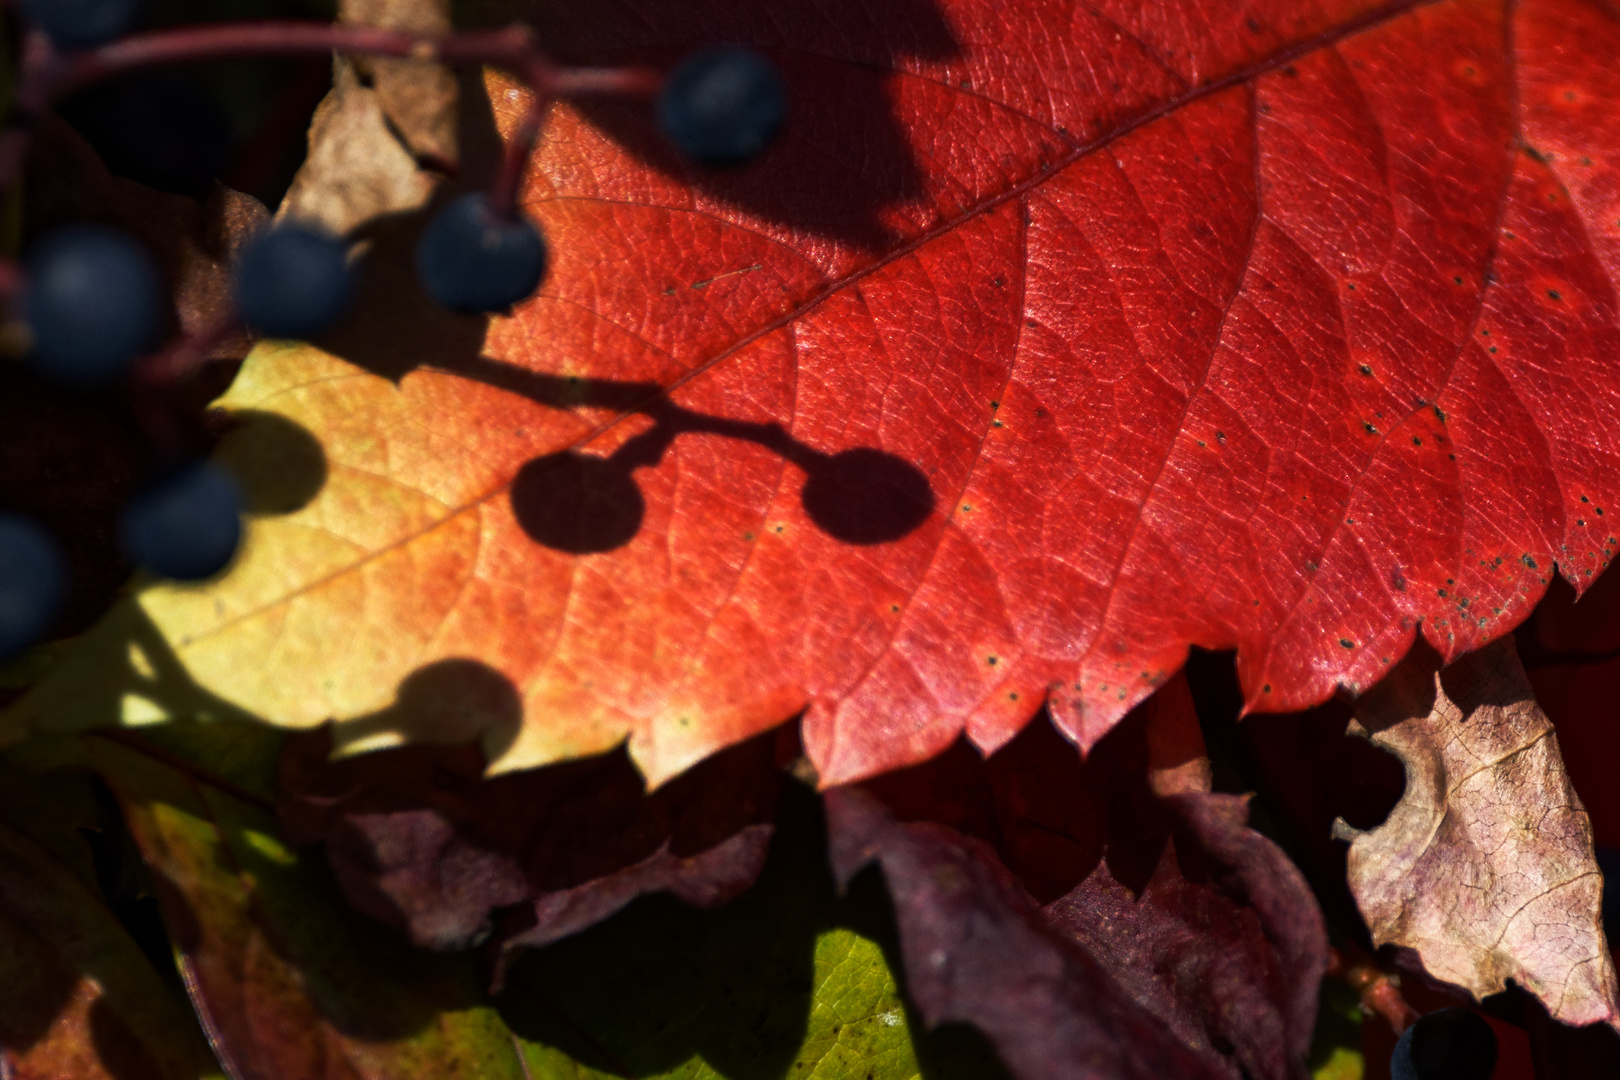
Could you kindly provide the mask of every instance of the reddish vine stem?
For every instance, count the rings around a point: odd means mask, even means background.
[[[536,138],[543,109],[553,97],[601,94],[651,95],[659,85],[658,73],[642,68],[569,68],[557,66],[540,48],[527,28],[515,26],[497,30],[455,32],[435,38],[381,28],[271,19],[139,33],[90,50],[58,52],[40,32],[30,33],[23,50],[17,112],[25,120],[42,112],[63,95],[99,81],[151,67],[191,61],[251,57],[350,54],[425,60],[455,65],[490,65],[504,69],[524,83],[534,96],[530,112],[514,133],[491,199],[509,211],[520,183],[522,166]],[[0,137],[0,185],[9,183],[19,167],[27,139],[27,128],[14,125]]]
[[[139,382],[153,386],[163,386],[175,383],[195,372],[209,359],[212,350],[240,328],[240,322],[233,314],[220,319],[196,331],[179,337],[166,347],[141,359],[133,368],[133,376]]]
[[[1330,950],[1327,974],[1346,983],[1360,995],[1362,1007],[1369,1012],[1384,1017],[1398,1037],[1421,1015],[1405,998],[1393,976],[1379,967],[1374,958],[1358,949],[1347,946]]]
[[[433,38],[375,27],[269,19],[138,33],[90,50],[59,52],[41,31],[31,30],[23,44],[14,120],[0,132],[0,189],[8,188],[20,171],[29,145],[31,121],[67,93],[107,79],[151,67],[190,61],[253,57],[320,56],[339,53],[424,60],[454,65],[491,65],[507,71],[525,84],[533,96],[524,115],[511,135],[489,197],[497,214],[510,214],[516,205],[526,164],[539,133],[547,107],[555,97],[606,94],[648,96],[658,91],[660,75],[646,68],[571,68],[555,65],[526,27],[456,32]],[[134,375],[139,384],[153,388],[172,383],[197,369],[207,357],[206,352],[236,327],[233,319],[186,337],[141,362]],[[11,260],[0,260],[0,295],[10,295],[21,279]]]

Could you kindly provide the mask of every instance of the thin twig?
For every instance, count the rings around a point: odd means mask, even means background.
[[[1327,974],[1345,982],[1360,995],[1362,1007],[1367,1011],[1383,1017],[1398,1036],[1420,1017],[1420,1013],[1405,999],[1394,976],[1381,968],[1373,957],[1351,946],[1330,949]]]

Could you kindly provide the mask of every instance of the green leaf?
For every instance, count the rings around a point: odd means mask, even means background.
[[[86,740],[103,775],[118,795],[136,840],[161,887],[159,894],[193,999],[229,1071],[244,1080],[296,1080],[356,1076],[416,1080],[421,1077],[522,1080],[522,1063],[501,1019],[483,999],[475,970],[468,959],[412,951],[388,930],[347,909],[317,852],[293,853],[281,842],[269,811],[120,743],[93,737]]]
[[[1357,993],[1341,980],[1330,978],[1323,982],[1317,1027],[1307,1064],[1314,1080],[1363,1080],[1365,1065],[1362,1049],[1362,1030],[1363,1018]]]

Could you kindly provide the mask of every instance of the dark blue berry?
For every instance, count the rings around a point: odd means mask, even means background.
[[[151,343],[159,324],[162,296],[156,264],[140,244],[126,233],[104,225],[78,224],[53,229],[31,247],[26,262],[24,313],[32,338],[31,363],[49,378],[76,385],[106,384],[120,376],[137,353]]]
[[[658,123],[665,134],[684,154],[700,164],[717,167],[738,166],[754,159],[772,142],[787,114],[787,93],[780,75],[772,63],[752,50],[729,46],[706,49],[684,59],[668,77],[657,104]]]
[[[258,236],[244,251],[236,272],[235,297],[239,314],[249,327],[269,337],[305,339],[331,328],[349,311],[356,288],[344,241],[322,230],[307,225],[281,224]]]
[[[1421,1017],[1403,1032],[1396,1045],[1391,1062],[1392,1080],[1488,1080],[1495,1068],[1498,1052],[1497,1038],[1489,1023],[1468,1008],[1452,1007],[1434,1011]]]
[[[32,645],[53,621],[65,596],[68,576],[66,561],[53,537],[32,519],[11,513],[0,512],[0,660],[9,657]]]
[[[193,462],[171,473],[130,502],[119,522],[122,547],[131,560],[157,576],[186,581],[202,580],[214,576],[230,562],[241,540],[242,497],[237,484],[222,468],[209,462]]]
[[[67,48],[82,48],[102,44],[122,34],[132,26],[143,5],[139,0],[27,0],[27,11],[57,46]]]
[[[502,311],[533,294],[546,272],[548,257],[545,242],[532,222],[521,215],[501,216],[493,212],[487,195],[474,193],[459,197],[436,212],[419,240],[416,254],[418,275],[425,291],[443,306],[462,313],[484,313]]]

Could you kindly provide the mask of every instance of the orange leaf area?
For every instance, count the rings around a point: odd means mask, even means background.
[[[706,175],[661,143],[644,102],[553,105],[523,195],[555,252],[550,278],[512,317],[428,334],[419,294],[393,297],[393,332],[364,346],[261,345],[222,404],[296,422],[324,448],[326,482],[305,506],[254,521],[240,565],[211,587],[144,589],[138,603],[203,689],[279,725],[310,727],[332,718],[349,749],[483,733],[495,769],[515,769],[627,745],[652,783],[803,710],[805,748],[825,782],[848,782],[936,755],[963,733],[983,751],[1003,745],[1047,702],[1060,731],[1087,748],[1182,665],[1190,645],[1235,649],[1249,708],[1290,711],[1375,683],[1421,634],[1448,660],[1497,638],[1525,618],[1557,567],[1580,588],[1611,561],[1620,496],[1617,273],[1620,266],[1620,17],[1597,2],[1251,3],[1232,6],[835,0],[826,6],[699,0],[653,16],[609,2],[532,15],[548,48],[591,63],[669,63],[696,43],[731,39],[758,46],[782,67],[795,108],[785,140],[745,171]],[[492,127],[507,131],[527,104],[520,90],[489,79]],[[460,691],[442,664],[479,673]]]

